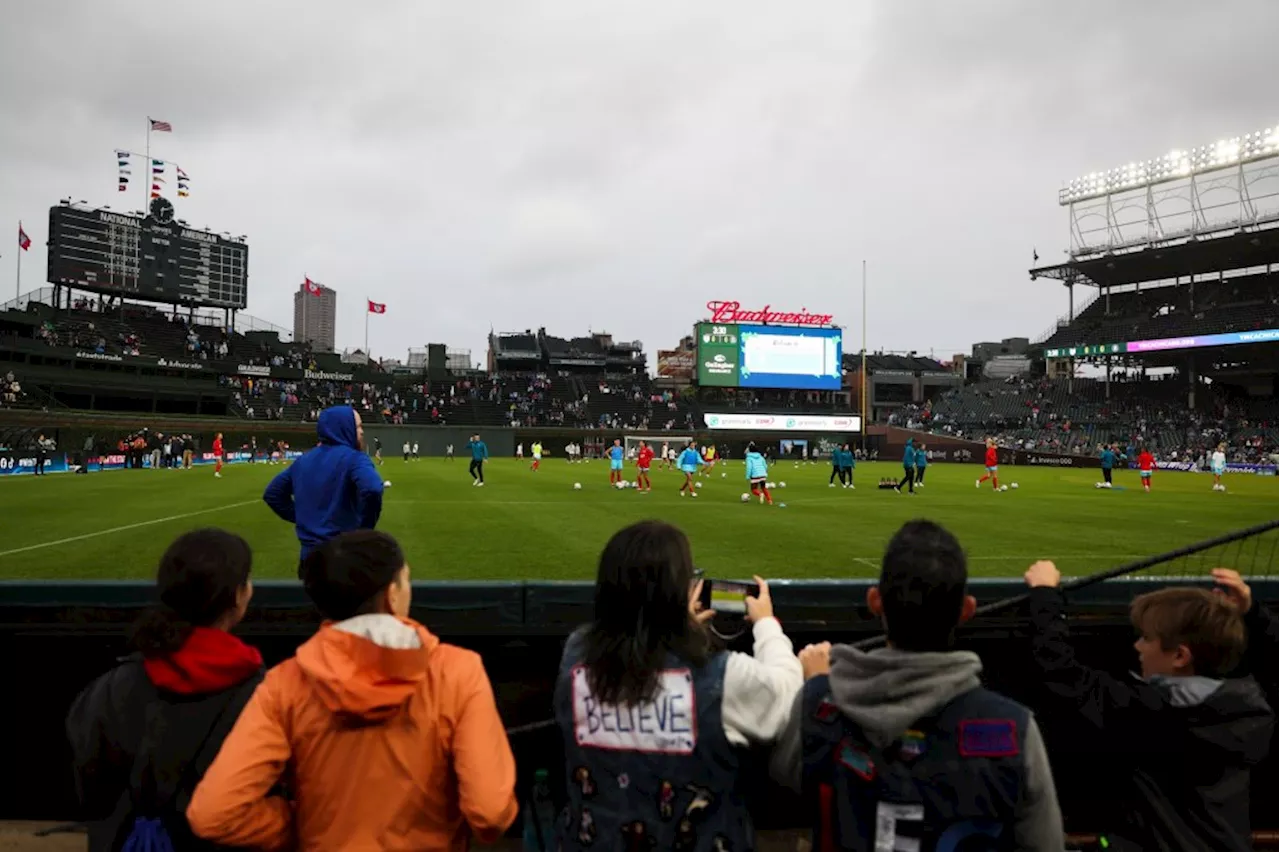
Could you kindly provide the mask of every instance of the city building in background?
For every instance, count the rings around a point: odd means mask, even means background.
[[[293,336],[294,342],[308,342],[316,351],[331,352],[335,351],[336,309],[336,291],[324,285],[311,284],[318,292],[308,291],[308,284],[301,284],[294,297],[294,315]]]

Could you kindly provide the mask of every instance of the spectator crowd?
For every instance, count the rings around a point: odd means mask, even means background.
[[[884,625],[886,645],[873,650],[821,642],[796,651],[774,613],[768,582],[760,576],[742,600],[752,652],[727,651],[710,628],[711,581],[696,570],[689,541],[677,527],[654,521],[631,525],[611,536],[599,559],[592,620],[566,642],[551,706],[565,745],[565,782],[555,817],[544,800],[524,809],[525,841],[545,850],[749,850],[755,837],[745,794],[755,749],[768,749],[768,774],[803,798],[816,849],[1063,849],[1064,836],[1053,772],[1054,754],[1071,744],[1045,740],[1031,708],[982,686],[983,660],[955,647],[956,630],[975,613],[961,542],[935,522],[905,523],[887,546],[866,606]],[[265,671],[260,653],[231,634],[253,599],[252,553],[243,538],[207,528],[180,535],[162,556],[157,573],[157,602],[132,628],[133,654],[87,687],[70,710],[66,725],[92,850],[194,848],[460,850],[499,838],[519,817],[515,763],[481,657],[443,641],[411,617],[411,561],[392,537],[372,529],[350,529],[304,550],[298,573],[306,593],[327,620],[293,657]],[[1114,787],[1109,812],[1092,814],[1106,849],[1250,849],[1249,772],[1271,747],[1277,667],[1276,623],[1234,570],[1213,570],[1215,589],[1167,587],[1138,596],[1130,611],[1140,676],[1125,680],[1082,664],[1073,650],[1057,568],[1039,561],[1026,570],[1031,628],[1027,651],[1041,675],[1045,705],[1066,709],[1107,748],[1112,760],[1098,781]],[[295,492],[299,513],[315,487]],[[359,446],[359,419],[345,440]]]

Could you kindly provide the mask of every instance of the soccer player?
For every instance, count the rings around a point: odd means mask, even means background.
[[[999,492],[998,475],[998,457],[996,447],[996,441],[992,438],[987,438],[986,443],[985,462],[986,472],[983,477],[975,481],[975,487],[980,487],[982,483],[990,479],[993,484],[993,490]]]
[[[638,471],[636,483],[637,491],[652,491],[651,482],[649,478],[650,467],[655,451],[644,441],[640,441],[636,462]]]
[[[416,461],[419,457],[419,445],[416,441],[412,445],[412,458]]]
[[[855,459],[855,455],[849,443],[843,444],[843,469],[846,485],[850,490],[855,488],[853,480],[854,470],[856,466]]]
[[[409,441],[405,441],[402,447],[403,458],[406,463],[410,460],[411,450],[411,445]]]
[[[221,478],[221,472],[223,465],[224,452],[223,437],[223,433],[219,432],[214,436],[213,447],[213,453],[215,456],[215,472],[214,474],[216,478]]]
[[[531,470],[535,472],[539,470],[543,451],[543,447],[540,441],[534,441],[531,445],[531,451],[532,459]]]
[[[922,487],[928,463],[928,458],[925,444],[921,443],[916,446],[915,461],[916,482],[915,483],[916,487]]]
[[[1144,445],[1140,450],[1138,457],[1138,465],[1144,492],[1150,493],[1151,488],[1151,481],[1152,473],[1156,466],[1154,457]]]
[[[468,470],[473,479],[473,485],[479,487],[484,486],[483,466],[484,462],[489,456],[487,446],[480,438],[479,433],[474,433],[465,448],[470,451],[472,459]],[[450,445],[450,457],[452,454],[452,449]]]
[[[668,443],[664,442],[662,445],[660,459],[664,464],[666,469],[670,470],[672,467],[672,458],[670,454],[670,448]]]
[[[909,493],[914,494],[915,470],[915,448],[913,439],[908,439],[904,449],[903,461],[904,477],[897,485],[894,490],[899,493],[902,486],[905,485],[909,488]]]
[[[516,459],[523,459],[524,455],[523,442],[517,444],[516,453]]]
[[[1116,454],[1112,447],[1100,445],[1100,464],[1104,480],[1103,487],[1108,488],[1113,488],[1113,470],[1116,460]]]
[[[613,445],[609,448],[607,452],[610,464],[610,485],[623,481],[623,469],[624,451],[621,445],[621,439],[614,439]]]
[[[375,436],[374,439],[374,460],[378,465],[382,465],[383,461],[382,454],[382,444],[380,438]]]
[[[1213,491],[1225,491],[1225,485],[1222,484],[1221,479],[1225,471],[1226,460],[1225,455],[1226,443],[1220,443],[1211,455],[1211,460],[1210,464],[1212,473],[1214,478]]]
[[[751,494],[759,499],[762,504],[767,503],[772,505],[772,500],[767,485],[767,464],[763,455],[758,452],[753,442],[748,444],[745,455],[746,477],[750,484]]]
[[[700,466],[705,464],[700,453],[697,448],[697,442],[691,440],[680,455],[678,461],[678,467],[684,474],[684,480],[679,491],[680,495],[684,496],[686,489],[692,497],[697,497],[694,482],[694,475]]]
[[[843,488],[845,481],[842,467],[843,459],[843,452],[841,448],[837,447],[831,451],[831,471],[828,484],[829,488],[834,488],[836,478],[838,477]]]
[[[714,444],[708,444],[704,450],[704,456],[706,463],[706,471],[709,475],[716,463],[716,450]]]
[[[454,460],[454,447],[452,443],[451,443],[446,446],[445,452],[445,456],[447,460]]]

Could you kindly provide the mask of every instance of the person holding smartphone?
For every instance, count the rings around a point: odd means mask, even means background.
[[[661,521],[646,521],[624,528],[611,538],[600,557],[592,622],[576,631],[566,643],[555,691],[555,717],[564,737],[569,802],[555,828],[561,849],[614,848],[690,849],[753,848],[753,831],[741,785],[740,760],[746,745],[770,743],[786,725],[791,699],[803,685],[801,665],[774,614],[767,583],[757,575],[758,595],[744,595],[745,619],[753,626],[753,654],[714,650],[706,625],[715,612],[703,604],[704,581],[695,568],[688,538],[677,528]]]

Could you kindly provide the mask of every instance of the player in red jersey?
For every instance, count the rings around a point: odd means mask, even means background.
[[[1143,487],[1145,492],[1150,493],[1152,473],[1156,465],[1154,457],[1146,447],[1142,447],[1138,456],[1138,466]]]
[[[986,441],[985,463],[986,471],[985,475],[975,482],[975,487],[980,487],[982,483],[990,479],[993,484],[993,490],[999,492],[998,475],[998,459],[995,440],[989,437]]]
[[[213,452],[215,456],[215,477],[221,478],[221,472],[223,465],[224,450],[223,441],[223,434],[220,432],[215,435],[213,443]]]
[[[655,454],[652,448],[646,442],[641,441],[638,448],[637,461],[638,473],[636,483],[637,490],[644,491],[651,491],[651,482],[649,478],[650,465]]]

